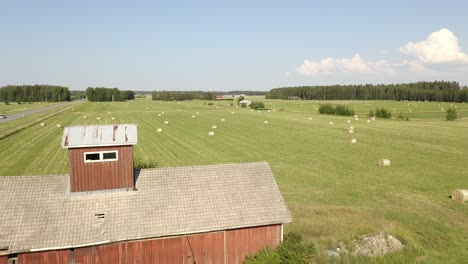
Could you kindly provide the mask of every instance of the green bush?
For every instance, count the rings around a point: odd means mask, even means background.
[[[134,168],[137,169],[157,168],[159,164],[156,162],[152,160],[147,160],[137,159],[135,160],[134,161]]]
[[[377,108],[375,111],[375,116],[379,118],[381,118],[390,119],[392,115],[391,112],[384,108]]]
[[[347,106],[343,105],[338,105],[336,106],[328,104],[322,104],[319,106],[319,110],[318,110],[320,114],[329,114],[338,115],[351,116],[355,114],[354,110],[351,108]]]
[[[264,103],[259,101],[252,101],[252,102],[250,106],[251,109],[259,110],[260,109],[265,109]]]
[[[285,236],[282,244],[274,251],[272,251],[268,248],[262,250],[256,253],[255,255],[246,257],[246,263],[264,264],[268,264],[305,263],[312,263],[314,258],[316,257],[316,251],[314,247],[309,243],[305,242],[299,234],[291,232]]]
[[[368,117],[375,117],[374,111],[371,109],[370,111],[369,109]]]
[[[457,119],[457,113],[455,108],[454,108],[451,107],[447,109],[446,114],[446,118],[449,122],[450,121]]]

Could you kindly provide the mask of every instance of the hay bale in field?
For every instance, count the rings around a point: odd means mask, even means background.
[[[275,108],[274,110],[273,108],[273,112],[276,112]]]
[[[351,123],[351,120],[347,120],[347,123]]]
[[[72,108],[72,111],[75,111],[75,108]]]
[[[166,114],[164,113],[166,112],[161,112],[162,115]]]
[[[40,126],[45,127],[45,123],[40,123]]]
[[[169,121],[165,121],[164,124],[168,125],[169,123]]]
[[[360,119],[356,117],[355,120],[358,121]]]
[[[158,114],[158,117],[161,117],[161,114]]]
[[[217,129],[217,127],[218,126],[214,125],[213,124],[212,129]]]
[[[267,122],[265,119],[264,124],[268,124],[268,120]]]
[[[368,124],[372,122],[369,120],[367,120],[366,123],[368,123]]]
[[[236,112],[231,112],[231,114],[234,114]]]
[[[150,109],[148,108],[150,107],[146,107],[146,110]]]
[[[157,132],[160,133],[162,133],[163,129],[162,131],[162,128],[157,128]]]
[[[197,115],[199,115],[199,112],[196,112]]]
[[[351,144],[356,144],[357,142],[358,141],[354,138],[352,139],[351,140]]]
[[[209,131],[211,132],[208,132],[208,136],[214,136],[214,132],[213,131]]]
[[[307,118],[310,120],[312,120],[312,117]]]
[[[114,116],[113,118],[112,116],[111,120],[115,120]]]
[[[100,117],[95,118],[98,120],[100,120]]]
[[[390,166],[390,160],[386,159],[381,159],[378,161],[378,165],[382,167]]]
[[[349,134],[353,134],[354,132],[354,130],[349,129],[348,132]]]
[[[350,126],[349,125],[348,130],[354,130],[354,126]]]
[[[452,195],[452,199],[459,202],[464,203],[466,201],[468,201],[468,190],[466,189],[460,189],[453,191]]]
[[[56,128],[62,128],[62,125],[60,124],[55,125],[58,127]]]
[[[370,118],[373,120],[376,120],[376,118],[374,117]]]
[[[195,118],[197,116],[193,115],[192,114],[192,118]]]
[[[334,122],[330,121],[329,123],[330,125],[334,125]]]
[[[82,117],[85,119],[88,117],[86,115]]]
[[[219,121],[224,122],[225,120],[225,118],[223,118]]]
[[[357,118],[358,118],[358,115],[355,115],[352,117]]]

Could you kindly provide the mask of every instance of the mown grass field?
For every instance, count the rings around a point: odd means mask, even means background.
[[[59,146],[63,130],[55,124],[67,125],[137,123],[139,144],[135,146],[135,158],[157,161],[161,167],[264,161],[268,161],[295,220],[286,229],[298,231],[317,246],[320,261],[327,262],[324,251],[335,248],[339,240],[349,241],[363,234],[384,231],[394,235],[405,243],[406,247],[403,252],[376,258],[340,259],[345,262],[428,263],[464,263],[468,258],[468,204],[455,203],[448,197],[454,189],[468,188],[468,104],[454,104],[461,119],[451,122],[445,121],[445,110],[451,103],[371,101],[343,102],[351,105],[360,117],[358,121],[351,120],[356,132],[350,136],[346,131],[348,117],[317,115],[318,101],[297,101],[263,100],[270,111],[257,111],[229,106],[229,102],[218,102],[209,106],[204,101],[181,102],[163,102],[147,100],[117,103],[85,103],[46,120],[47,127],[36,125],[0,140],[0,175],[28,175],[68,173],[67,151]],[[409,117],[409,121],[379,119],[367,124],[365,114],[377,107],[385,107],[397,116],[399,112]],[[379,168],[376,161],[383,158],[391,159],[391,167]],[[350,144],[350,138],[357,138],[357,144]],[[208,136],[209,131],[215,131],[213,138]],[[164,133],[156,133],[157,128],[162,128]]]
[[[47,106],[54,104],[55,103],[43,102],[25,103],[19,104],[15,102],[12,102],[8,104],[3,103],[5,102],[0,102],[0,114],[9,115],[10,115],[27,111]]]

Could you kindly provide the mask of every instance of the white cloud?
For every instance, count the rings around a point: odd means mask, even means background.
[[[369,74],[382,73],[391,74],[395,73],[391,64],[384,60],[376,61],[366,61],[358,54],[356,54],[350,58],[333,58],[329,57],[317,62],[306,60],[295,70],[302,75],[310,75],[333,74],[339,73],[350,74]]]
[[[426,38],[428,39],[416,43],[410,42],[399,49],[404,53],[414,57],[421,62],[430,64],[449,63],[457,63],[468,64],[468,54],[463,53],[459,45],[457,37],[449,30],[445,28],[443,28],[438,31],[432,33]]]

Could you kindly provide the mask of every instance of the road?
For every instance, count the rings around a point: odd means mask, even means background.
[[[31,110],[15,114],[7,116],[7,118],[0,119],[0,124],[3,123],[17,119],[33,114],[42,112],[56,108],[66,105],[72,106],[77,103],[71,102],[64,102],[66,103],[55,104],[48,106]]]

